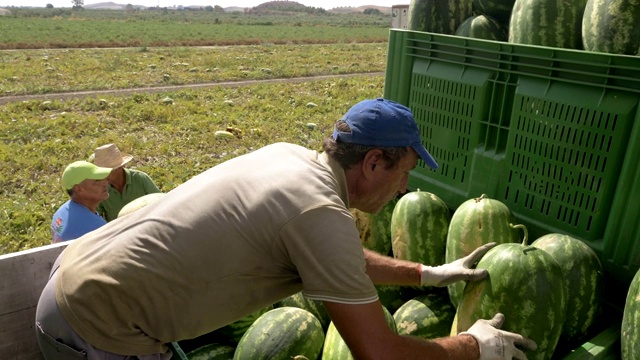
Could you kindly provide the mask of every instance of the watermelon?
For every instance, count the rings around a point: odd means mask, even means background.
[[[447,292],[436,292],[436,293],[420,295],[404,303],[393,315],[396,325],[398,334],[415,336],[427,339],[449,336],[455,314],[455,309],[451,303]]]
[[[295,307],[278,307],[267,312],[258,318],[245,333],[238,344],[233,359],[238,360],[289,360],[297,356],[302,356],[311,359],[315,359],[320,355],[324,341],[324,332],[320,321],[309,311]]]
[[[383,307],[384,307],[392,313],[394,312],[408,300],[422,293],[422,287],[416,287],[392,285],[375,285],[378,293],[379,300]]]
[[[151,203],[158,200],[166,194],[164,193],[152,193],[140,197],[128,203],[122,207],[117,216],[118,218],[123,217],[141,208],[146,206]]]
[[[634,55],[640,55],[640,1],[636,0],[589,0],[587,1],[582,21],[582,42],[584,50],[617,54]]]
[[[627,294],[623,314],[621,329],[621,356],[622,360],[640,360],[640,270],[636,272],[636,273],[630,284]]]
[[[463,21],[472,15],[473,11],[472,6],[472,0],[410,0],[409,13],[407,19],[407,26],[408,30],[446,34],[453,35]]]
[[[461,36],[482,39],[497,41],[507,41],[508,37],[507,32],[507,28],[495,19],[485,15],[476,15],[465,20],[458,28],[455,33],[456,36]]]
[[[405,194],[395,205],[391,219],[392,254],[395,258],[412,261],[431,266],[436,266],[444,264],[445,256],[446,239],[451,216],[450,211],[444,201],[434,194],[418,190]]]
[[[225,344],[211,343],[213,344],[208,344],[186,353],[186,357],[190,360],[232,360],[234,355],[235,349],[234,347]]]
[[[508,42],[513,43],[572,49],[582,49],[582,19],[587,0],[516,0],[513,7],[509,24],[508,35]]]
[[[244,334],[253,323],[255,321],[264,314],[275,307],[271,305],[264,308],[258,310],[234,322],[214,331],[221,336],[230,344],[237,344],[240,340]]]
[[[372,214],[361,211],[357,209],[351,209],[351,213],[355,220],[356,226],[358,229],[363,246],[368,249],[372,250],[384,255],[389,255],[391,251],[391,240],[390,223],[394,207],[398,200],[394,199],[388,203],[376,214]]]
[[[337,330],[333,322],[331,322],[325,336],[324,346],[322,352],[322,360],[352,360],[354,359],[348,347]],[[394,333],[397,333],[396,326],[393,316],[383,305],[382,308],[387,323]]]
[[[566,309],[565,320],[561,336],[561,341],[569,346],[572,344],[579,345],[599,318],[602,309],[604,278],[603,268],[595,252],[585,243],[568,235],[553,233],[542,236],[534,241],[531,245],[548,253],[558,262],[563,272],[566,297]]]
[[[537,345],[536,351],[525,351],[528,360],[546,360],[551,359],[560,338],[566,311],[565,306],[565,298],[564,275],[561,267],[555,259],[545,251],[527,244],[526,234],[522,244],[508,243],[500,244],[489,250],[478,263],[477,268],[487,269],[489,275],[484,280],[467,282],[457,312],[457,332],[467,331],[478,319],[491,319],[499,312],[503,313],[506,319],[502,329],[506,331],[518,333],[535,341]]]
[[[308,298],[303,292],[299,292],[280,301],[273,306],[278,307],[285,307],[285,306],[302,308],[312,313],[321,323],[324,330],[328,328],[330,322],[330,318],[322,302],[323,301]]]
[[[446,244],[446,264],[468,255],[480,246],[491,242],[502,243],[513,243],[520,242],[520,237],[517,230],[510,225],[515,223],[515,218],[508,207],[499,200],[491,199],[484,194],[479,197],[465,201],[453,213],[447,235]],[[461,297],[465,282],[458,282],[447,286],[451,301],[456,307]]]
[[[516,0],[473,0],[473,8],[475,13],[480,15],[484,15],[494,19],[504,26],[508,26],[511,14],[515,1]]]

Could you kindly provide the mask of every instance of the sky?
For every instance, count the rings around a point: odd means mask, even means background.
[[[254,7],[270,0],[103,0],[84,0],[84,5],[106,2],[113,2],[119,4],[127,4],[149,6],[171,7],[180,5],[187,6],[192,5],[213,6],[218,5],[224,7],[236,6],[241,7]],[[356,7],[367,5],[385,6],[388,7],[395,5],[409,4],[409,0],[308,0],[294,0],[297,2],[307,6],[329,9],[345,6]],[[0,7],[8,7],[13,6],[20,7],[24,6],[37,7],[44,7],[48,4],[52,4],[54,8],[71,7],[73,4],[71,0],[0,0]]]

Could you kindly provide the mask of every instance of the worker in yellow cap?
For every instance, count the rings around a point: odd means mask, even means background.
[[[107,223],[96,211],[99,204],[109,197],[107,177],[111,173],[111,168],[100,167],[85,161],[77,161],[67,166],[63,173],[61,181],[64,188],[70,197],[54,214],[51,226],[53,239],[53,243],[75,239]]]

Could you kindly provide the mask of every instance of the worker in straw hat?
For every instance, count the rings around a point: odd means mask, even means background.
[[[64,171],[61,180],[63,186],[70,197],[53,215],[51,227],[54,243],[75,239],[107,223],[97,212],[98,205],[109,197],[107,178],[111,172],[111,168],[97,166],[85,161],[77,161],[67,166]]]
[[[131,155],[121,152],[119,148],[114,144],[106,144],[95,149],[93,156],[93,163],[98,166],[111,168],[113,169],[107,178],[109,185],[109,198],[101,203],[98,207],[98,213],[102,215],[107,222],[116,219],[120,211],[125,205],[138,198],[148,194],[159,193],[160,189],[156,185],[148,174],[138,170],[126,169],[125,165],[133,159]]]

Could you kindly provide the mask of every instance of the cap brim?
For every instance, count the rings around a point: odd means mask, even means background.
[[[108,177],[112,169],[110,168],[101,167],[97,167],[93,172],[87,179],[98,180],[102,180]]]
[[[416,144],[411,147],[417,152],[419,156],[430,168],[434,170],[438,168],[438,164],[422,144]]]

